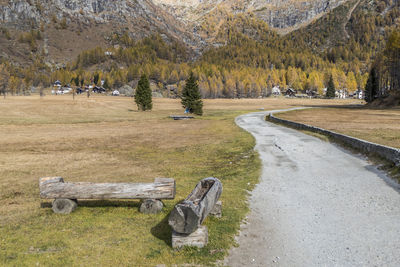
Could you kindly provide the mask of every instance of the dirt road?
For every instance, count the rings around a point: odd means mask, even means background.
[[[250,200],[251,211],[238,237],[239,247],[233,248],[224,263],[229,266],[400,266],[400,187],[393,182],[363,157],[350,153],[339,147],[297,131],[266,122],[262,119],[269,112],[260,112],[240,116],[235,120],[238,125],[252,134],[257,140],[256,148],[263,162],[263,168],[261,180],[252,193]]]

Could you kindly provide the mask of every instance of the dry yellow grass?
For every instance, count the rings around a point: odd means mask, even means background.
[[[384,145],[400,148],[400,108],[394,109],[379,109],[357,108],[324,108],[322,109],[312,109],[293,111],[277,114],[278,117],[315,126],[334,131]]]
[[[0,265],[42,265],[61,266],[70,265],[91,266],[98,262],[102,265],[142,266],[163,264],[211,262],[223,258],[227,248],[233,243],[233,237],[247,209],[246,200],[247,190],[251,190],[258,178],[259,162],[253,151],[254,141],[250,135],[234,125],[234,119],[238,114],[265,109],[278,109],[304,105],[347,104],[351,102],[299,99],[205,100],[205,115],[195,120],[173,121],[167,117],[172,114],[183,114],[179,100],[163,99],[154,99],[154,110],[150,112],[137,112],[132,98],[94,96],[89,99],[81,95],[73,102],[71,96],[47,96],[41,100],[38,96],[0,98]],[[40,209],[38,178],[44,176],[63,176],[67,181],[122,182],[151,181],[156,177],[174,177],[177,182],[177,196],[175,200],[165,201],[166,209],[160,215],[145,215],[138,213],[138,201],[83,203],[73,214],[66,216],[54,215],[49,208]],[[224,186],[223,200],[226,204],[222,220],[206,219],[210,232],[210,245],[200,251],[194,250],[173,251],[170,246],[170,230],[165,219],[172,207],[190,192],[199,179],[213,175],[222,179]]]

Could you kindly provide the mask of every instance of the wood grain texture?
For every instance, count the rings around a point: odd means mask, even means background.
[[[213,209],[219,198],[222,192],[222,183],[216,178],[210,177],[202,180],[198,183],[194,189],[185,200],[175,206],[171,212],[168,221],[173,230],[178,233],[190,234],[197,230],[197,229]]]
[[[64,183],[61,177],[51,178],[48,177],[40,179],[39,185],[41,198],[50,199],[55,199],[59,198],[68,199],[173,199],[175,196],[175,180],[170,178],[156,178],[154,183],[90,183],[86,182],[70,183]]]
[[[178,233],[174,231],[172,233],[172,247],[175,249],[179,249],[185,246],[196,247],[201,248],[207,245],[208,241],[208,228],[205,226],[200,226],[196,231],[190,234],[186,234]]]

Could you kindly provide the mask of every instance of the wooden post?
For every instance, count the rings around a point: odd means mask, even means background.
[[[172,233],[172,247],[176,249],[179,249],[185,246],[196,247],[201,248],[207,245],[208,241],[208,230],[206,226],[200,226],[196,231],[190,234],[186,234],[178,233],[174,231]]]
[[[189,234],[194,232],[201,224],[214,207],[222,192],[222,183],[216,178],[211,177],[201,180],[194,189],[184,201],[176,205],[170,214],[168,222],[174,231],[178,233]]]

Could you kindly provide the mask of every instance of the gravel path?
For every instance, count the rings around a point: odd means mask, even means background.
[[[300,132],[264,121],[264,116],[269,112],[259,112],[240,116],[235,120],[238,125],[253,134],[257,142],[255,149],[259,152],[263,165],[262,177],[250,197],[251,211],[237,238],[240,247],[231,250],[224,263],[229,266],[400,266],[400,187],[394,183],[382,172],[362,157],[348,152],[337,146]]]

